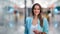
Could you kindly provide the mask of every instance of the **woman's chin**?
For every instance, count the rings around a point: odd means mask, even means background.
[[[38,16],[38,14],[35,15]]]

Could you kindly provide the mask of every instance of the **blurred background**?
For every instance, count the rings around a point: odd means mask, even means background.
[[[24,24],[25,26],[25,21],[26,17],[33,15],[31,13],[31,9],[33,5],[33,4],[38,3],[42,6],[43,11],[42,16],[47,18],[47,19],[49,23],[49,34],[59,34],[60,32],[60,17],[59,19],[60,15],[60,0],[0,0],[0,34],[24,34],[25,27]]]

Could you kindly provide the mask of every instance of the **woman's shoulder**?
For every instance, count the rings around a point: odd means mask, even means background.
[[[27,21],[28,20],[32,19],[32,17],[26,17]]]
[[[48,24],[48,22],[47,18],[44,17],[43,20],[44,24]]]
[[[32,19],[34,17],[29,17],[31,16],[27,17],[25,18],[27,19]]]
[[[47,18],[45,17],[43,17],[43,20],[47,20]]]
[[[48,21],[46,17],[43,18],[44,23],[47,23]]]

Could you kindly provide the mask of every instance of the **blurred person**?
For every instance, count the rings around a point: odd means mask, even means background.
[[[47,12],[46,17],[49,23],[49,25],[50,25],[51,13],[50,8],[48,8]]]
[[[17,12],[18,14],[17,10],[14,10],[14,16],[15,22],[14,20],[15,26],[15,30],[17,30],[18,19]]]
[[[42,18],[41,12],[42,14],[42,9],[40,5],[37,3],[33,5],[32,10],[32,15],[34,16],[30,17],[27,17],[26,19],[25,30],[25,34],[48,34],[49,28],[48,30],[49,27],[48,22],[46,18]]]

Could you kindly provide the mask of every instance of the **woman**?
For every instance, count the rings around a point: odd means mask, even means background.
[[[26,20],[25,33],[26,34],[48,34],[48,22],[46,18],[42,18],[42,15],[41,17],[42,10],[41,6],[37,3],[33,5],[32,10],[32,15],[34,16],[30,17],[27,17]]]

